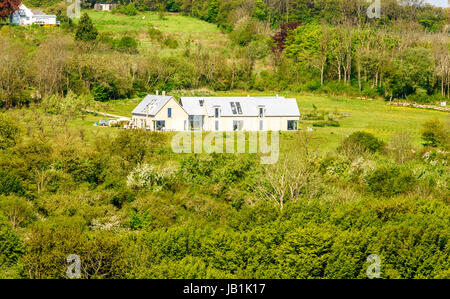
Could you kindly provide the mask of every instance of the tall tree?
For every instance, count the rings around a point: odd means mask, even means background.
[[[92,21],[87,13],[84,13],[80,19],[75,35],[75,40],[90,41],[95,40],[97,37],[98,33],[97,29],[93,25]]]

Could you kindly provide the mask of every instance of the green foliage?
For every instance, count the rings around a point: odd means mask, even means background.
[[[210,0],[208,10],[207,16],[206,16],[205,20],[211,23],[215,23],[217,20],[218,15],[219,11],[219,4],[218,0]]]
[[[116,49],[119,51],[127,53],[134,54],[138,53],[138,52],[137,48],[138,44],[135,38],[131,36],[124,36],[117,42]]]
[[[14,120],[9,117],[4,113],[0,113],[0,150],[3,150],[12,147],[18,143],[20,139],[21,131],[19,126]]]
[[[156,26],[150,25],[148,30],[148,34],[152,40],[161,40],[163,36],[162,32],[158,29],[154,27]]]
[[[120,12],[128,16],[133,16],[137,15],[138,12],[134,3],[133,2],[129,2],[127,5],[123,6],[120,8]]]
[[[255,10],[253,16],[259,20],[262,21],[267,19],[267,10],[265,4],[263,0],[256,0],[255,5]]]
[[[360,153],[367,152],[374,153],[381,150],[385,144],[373,135],[373,134],[361,131],[358,131],[353,133],[345,139],[340,146],[339,150],[344,152],[347,151],[359,152]]]
[[[445,124],[437,119],[433,119],[428,121],[423,124],[422,134],[422,138],[424,142],[424,145],[428,146],[437,147],[445,147],[449,145],[449,133],[448,128],[446,128]]]
[[[174,49],[178,48],[179,44],[178,45],[178,41],[174,36],[170,35],[168,35],[163,39],[162,44],[165,46],[169,48]]]
[[[75,38],[76,40],[87,41],[92,41],[96,39],[98,35],[98,31],[97,30],[94,26],[91,19],[87,13],[83,13],[83,14],[80,19],[75,32]]]
[[[24,193],[24,189],[21,182],[20,177],[11,171],[5,170],[1,170],[0,173],[0,194],[6,195],[15,194],[21,195]]]
[[[0,270],[4,266],[10,266],[17,263],[21,257],[25,252],[25,246],[24,244],[9,225],[5,220],[0,213]]]
[[[378,196],[383,196],[388,197],[400,194],[411,190],[417,181],[413,173],[408,169],[396,167],[389,167],[381,166],[368,175],[366,179],[368,187],[368,190]]]

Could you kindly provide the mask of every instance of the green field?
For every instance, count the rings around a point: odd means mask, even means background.
[[[186,47],[187,43],[191,44],[195,43],[212,50],[216,51],[222,51],[222,54],[227,54],[227,48],[226,46],[229,41],[226,35],[221,32],[215,24],[208,23],[194,18],[177,14],[168,14],[162,19],[157,13],[151,12],[142,12],[135,16],[129,16],[118,14],[113,14],[109,12],[93,11],[89,10],[88,13],[96,27],[100,33],[109,33],[118,36],[126,34],[133,34],[139,41],[139,50],[151,54],[159,53],[157,55],[168,56],[182,52]],[[151,25],[165,34],[170,34],[178,40],[179,46],[177,49],[162,48],[157,41],[152,40],[147,34],[147,32]]]

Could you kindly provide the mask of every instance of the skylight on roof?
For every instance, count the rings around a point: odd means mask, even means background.
[[[232,112],[235,116],[237,113],[237,111],[236,106],[234,102],[230,102]]]
[[[242,114],[242,111],[241,106],[239,102],[237,102],[235,103],[237,108],[238,114]]]

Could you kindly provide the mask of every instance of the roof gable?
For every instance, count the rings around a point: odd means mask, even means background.
[[[151,95],[147,95],[136,107],[132,112],[133,115],[145,115],[154,116],[164,107],[169,100],[173,98],[172,96]],[[148,106],[148,110],[147,112],[147,108]]]

